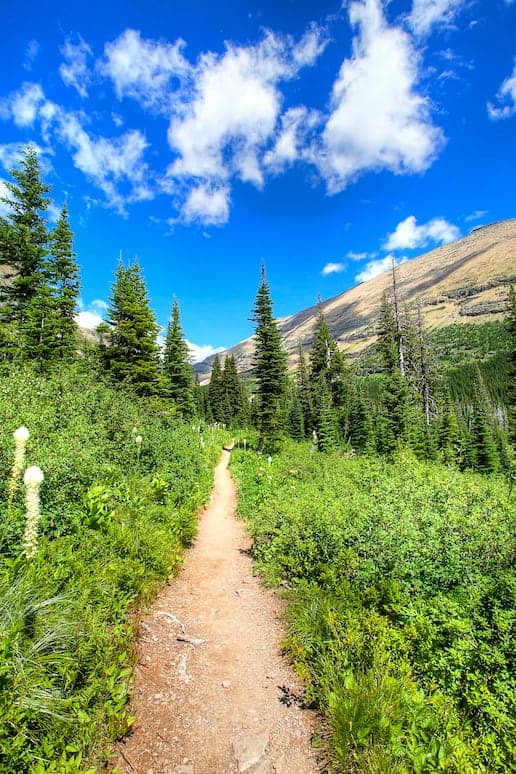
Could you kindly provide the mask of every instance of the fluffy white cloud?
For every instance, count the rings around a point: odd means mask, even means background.
[[[415,216],[411,215],[397,225],[395,231],[386,238],[384,246],[386,250],[391,251],[402,249],[412,249],[424,247],[430,244],[445,244],[460,238],[460,232],[458,228],[441,217],[435,218],[422,225],[417,225]]]
[[[452,24],[460,10],[464,7],[466,0],[413,0],[412,10],[408,18],[409,25],[415,34],[421,37],[428,36],[436,25],[445,26]]]
[[[427,101],[414,90],[418,79],[418,56],[407,33],[399,27],[388,26],[379,0],[357,0],[349,6],[350,24],[359,31],[353,40],[353,56],[343,62],[332,92],[331,112],[322,136],[322,146],[313,149],[313,158],[326,180],[330,193],[342,191],[349,182],[363,172],[387,169],[397,173],[411,173],[423,171],[431,164],[441,146],[443,139],[441,131],[431,123]]]
[[[45,99],[43,90],[40,84],[29,82],[24,82],[19,91],[15,92],[10,95],[0,103],[0,117],[6,119],[11,118],[17,126],[23,128],[32,126],[38,115],[39,110]]]
[[[188,76],[191,70],[191,66],[181,53],[185,43],[180,39],[171,44],[142,38],[140,32],[132,29],[127,29],[115,40],[105,45],[104,59],[98,63],[99,72],[113,81],[118,98],[127,97],[134,98],[145,107],[159,110],[168,108],[170,103],[169,96],[173,77],[182,80]]]
[[[506,119],[516,114],[516,61],[514,67],[512,74],[505,79],[502,84],[496,95],[496,105],[488,101],[488,113],[490,118],[494,120]]]
[[[224,347],[214,347],[211,345],[198,345],[188,341],[186,341],[190,353],[191,359],[193,363],[198,363],[203,361],[207,358],[215,354],[224,350]]]
[[[265,166],[273,172],[280,172],[287,166],[292,164],[304,155],[303,151],[309,134],[316,126],[320,120],[319,112],[309,110],[303,106],[299,106],[287,110],[281,117],[280,125],[273,148],[265,153],[263,161]]]
[[[148,184],[149,171],[144,159],[144,154],[148,144],[142,133],[135,129],[114,138],[92,138],[84,128],[78,116],[72,113],[60,113],[58,120],[58,134],[73,151],[73,161],[76,167],[94,182],[104,193],[110,206],[125,214],[125,204],[152,198],[153,194]]]
[[[62,79],[65,84],[76,89],[80,96],[84,99],[88,94],[88,86],[91,81],[91,73],[88,64],[88,57],[92,57],[92,51],[88,44],[79,36],[79,41],[76,45],[67,40],[61,50],[65,61],[60,65],[59,70]]]
[[[371,261],[369,261],[361,272],[355,276],[355,280],[358,282],[364,282],[373,278],[391,269],[393,260],[394,260],[395,265],[399,265],[409,260],[405,257],[395,258],[391,255],[388,255],[383,258]]]
[[[269,144],[276,139],[275,145],[266,163],[270,166],[276,166],[292,159],[296,153],[296,134],[306,109],[288,112],[278,128],[282,99],[278,86],[279,82],[294,78],[302,67],[313,63],[325,45],[321,30],[313,26],[297,44],[290,38],[267,32],[257,45],[244,47],[228,44],[223,55],[208,53],[202,55],[191,75],[191,84],[178,97],[168,131],[169,143],[176,156],[167,172],[169,179],[201,183],[200,192],[205,192],[207,186],[215,186],[218,191],[223,190],[234,177],[261,187],[264,180],[262,157]],[[193,212],[187,200],[185,209]]]
[[[108,304],[102,300],[97,299],[92,301],[89,305],[85,306],[82,300],[79,301],[79,312],[74,318],[76,323],[81,327],[90,330],[95,330],[100,323],[104,321],[105,314],[108,308]]]
[[[230,194],[229,186],[216,187],[212,187],[208,184],[203,183],[191,189],[181,210],[181,220],[186,223],[190,223],[199,221],[207,225],[221,225],[227,222],[229,216]]]
[[[325,276],[335,273],[339,273],[343,272],[345,268],[345,264],[340,262],[328,262],[323,268],[321,272],[322,275]]]

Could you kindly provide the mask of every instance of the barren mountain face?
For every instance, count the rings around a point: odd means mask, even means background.
[[[485,322],[503,317],[506,311],[509,285],[516,284],[516,218],[476,229],[463,239],[431,251],[396,268],[397,283],[402,303],[421,304],[426,327],[435,328],[459,322]],[[352,357],[359,355],[375,338],[375,324],[383,292],[390,289],[393,275],[388,271],[322,303],[322,308],[333,335],[341,348]],[[284,347],[288,353],[290,365],[294,365],[299,342],[308,350],[312,343],[317,317],[317,305],[278,321]],[[239,372],[245,372],[252,367],[253,344],[251,337],[221,354],[234,354]],[[213,357],[196,366],[201,382],[208,380]]]

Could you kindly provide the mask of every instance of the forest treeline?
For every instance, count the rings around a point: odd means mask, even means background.
[[[443,333],[426,334],[421,308],[407,306],[398,292],[394,265],[391,292],[384,294],[378,314],[375,357],[378,373],[363,377],[336,344],[320,306],[312,347],[307,353],[300,341],[296,374],[291,376],[272,309],[272,300],[264,268],[253,309],[256,349],[252,374],[244,381],[239,378],[234,357],[214,358],[209,386],[202,389],[195,378],[181,324],[179,302],[174,299],[162,350],[158,342],[159,327],[151,308],[143,274],[137,261],[117,266],[105,322],[97,328],[97,344],[89,345],[78,337],[74,318],[81,286],[66,203],[52,232],[44,216],[50,204],[49,187],[42,181],[37,154],[29,147],[7,186],[11,210],[0,222],[1,256],[5,277],[0,289],[0,351],[3,363],[30,361],[42,371],[82,355],[96,361],[111,380],[125,384],[140,395],[165,400],[184,420],[199,419],[235,427],[250,426],[258,428],[261,448],[274,452],[283,437],[312,439],[317,450],[327,451],[339,445],[360,454],[389,454],[399,447],[410,447],[420,459],[437,459],[486,472],[510,467],[509,439],[514,440],[514,417],[509,408],[514,404],[515,361],[514,352],[515,303],[513,290],[508,301],[509,314],[498,354],[486,365],[463,361],[459,367],[445,369],[436,355],[436,342],[443,352]],[[477,349],[482,326],[467,327]],[[448,340],[460,339],[460,326],[448,328]],[[488,324],[484,337],[492,344],[492,324]],[[448,365],[453,366],[447,349]]]

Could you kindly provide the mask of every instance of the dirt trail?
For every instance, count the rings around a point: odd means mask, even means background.
[[[227,469],[229,453],[225,451],[216,469],[212,500],[202,516],[195,545],[187,553],[181,575],[164,588],[142,623],[132,709],[137,718],[132,735],[118,745],[113,764],[126,774],[227,774],[247,771],[251,774],[312,774],[319,770],[310,742],[314,720],[312,713],[300,710],[294,701],[288,706],[279,699],[294,696],[300,692],[300,685],[280,653],[280,644],[284,631],[281,602],[252,575],[252,562],[246,552],[251,542],[242,523],[235,519],[236,496],[234,484]]]

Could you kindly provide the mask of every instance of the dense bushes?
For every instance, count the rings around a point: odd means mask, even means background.
[[[23,487],[19,486],[9,513],[3,488],[0,508],[0,772],[74,772],[83,767],[85,758],[94,766],[106,756],[101,746],[126,730],[132,721],[125,708],[130,680],[135,635],[131,611],[135,603],[149,599],[158,582],[164,580],[179,564],[182,544],[190,542],[195,532],[195,513],[210,491],[212,468],[222,439],[209,430],[203,447],[198,430],[181,424],[166,403],[143,401],[88,374],[86,367],[78,365],[47,378],[22,369],[0,378],[0,469],[3,482],[8,482],[13,454],[13,431],[23,423],[31,430],[25,463],[40,466],[46,476],[41,489],[42,511],[37,555],[29,562],[21,556],[24,525]]]
[[[506,483],[502,478],[465,474],[437,465],[422,464],[406,453],[391,462],[308,453],[307,447],[297,445],[267,465],[261,456],[237,451],[231,467],[240,487],[240,512],[253,531],[255,560],[270,582],[288,581],[293,586],[288,648],[301,674],[308,680],[308,699],[320,705],[331,723],[334,760],[343,771],[508,771],[512,760],[514,674],[511,660],[516,582],[511,568],[514,557],[512,510]]]

